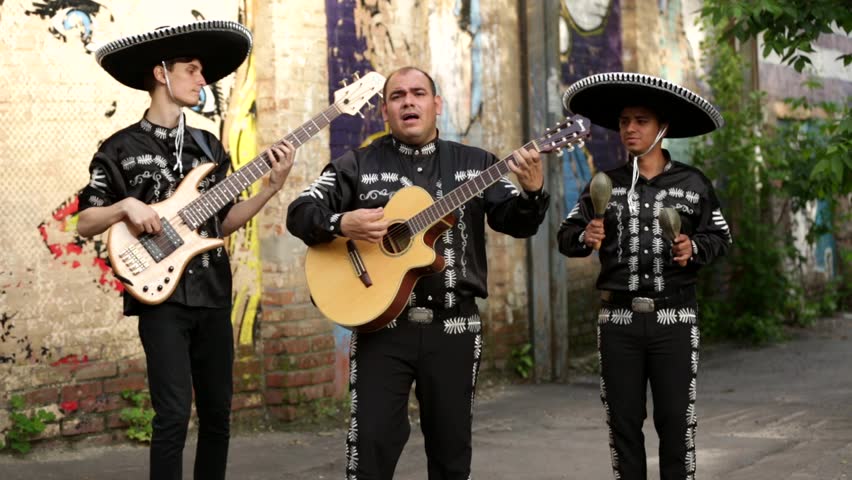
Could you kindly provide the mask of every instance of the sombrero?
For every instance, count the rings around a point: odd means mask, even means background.
[[[181,57],[197,58],[202,62],[204,78],[208,84],[214,83],[234,71],[246,58],[252,47],[252,33],[244,26],[236,22],[221,20],[206,20],[177,26],[161,28],[150,32],[129,36],[107,43],[95,51],[95,59],[110,75],[123,84],[135,89],[145,90],[144,79],[154,66],[163,61]]]
[[[637,73],[613,72],[594,75],[581,79],[570,86],[563,95],[563,104],[568,111],[585,116],[594,124],[612,130],[619,131],[619,115],[625,107],[641,105],[651,107],[658,111],[669,123],[666,138],[681,138],[697,136],[708,133],[724,125],[724,121],[718,110],[706,100],[699,95],[686,88],[658,77]]]

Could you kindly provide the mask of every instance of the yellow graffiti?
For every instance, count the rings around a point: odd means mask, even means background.
[[[238,345],[252,345],[255,323],[262,293],[261,281],[262,269],[260,255],[258,220],[254,217],[244,227],[230,236],[228,248],[233,276],[232,307],[232,320]],[[225,148],[230,151],[233,170],[237,170],[255,158],[257,154],[257,140],[255,104],[257,91],[254,62],[255,57],[252,53],[245,63],[238,69],[223,128],[222,139]],[[241,194],[245,200],[259,192],[261,183],[256,183]],[[253,28],[253,20],[250,9],[253,2],[246,2],[246,27]]]
[[[361,148],[365,147],[371,144],[373,141],[390,133],[389,126],[386,122],[384,130],[379,131],[368,136],[360,145]]]

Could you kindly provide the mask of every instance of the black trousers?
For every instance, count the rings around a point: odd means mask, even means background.
[[[474,308],[470,314],[434,319],[431,324],[417,324],[408,320],[405,313],[389,327],[373,333],[352,335],[350,355],[350,388],[352,408],[352,418],[347,440],[347,457],[346,478],[361,480],[391,480],[400,455],[409,436],[408,403],[412,382],[416,384],[415,393],[419,403],[421,427],[424,436],[428,467],[428,479],[433,480],[465,480],[469,479],[472,451],[472,411],[482,345],[479,317]]]
[[[610,435],[610,450],[615,477],[622,480],[645,479],[647,475],[646,458],[642,428],[646,415],[646,392],[649,381],[653,398],[653,420],[659,439],[660,480],[694,480],[695,467],[695,432],[697,425],[695,410],[696,382],[698,363],[699,334],[696,311],[696,305],[693,301],[686,304],[662,309],[649,313],[638,313],[626,308],[604,303],[599,314],[598,340],[601,365],[601,398],[605,408]]]
[[[234,353],[230,308],[209,309],[170,304],[162,304],[148,309],[139,316],[139,333],[146,354],[148,381],[155,416],[153,420],[153,436],[150,449],[150,480],[180,480],[182,476],[182,455],[189,423],[194,390],[197,416],[199,421],[198,440],[194,468],[194,478],[198,480],[224,479],[227,461],[232,390],[232,376]]]

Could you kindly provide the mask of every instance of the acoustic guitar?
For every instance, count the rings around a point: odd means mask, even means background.
[[[396,192],[384,208],[384,218],[389,221],[388,232],[379,243],[348,239],[344,237],[308,248],[305,263],[307,282],[314,303],[325,316],[335,323],[358,332],[370,332],[380,329],[397,317],[404,308],[418,278],[444,270],[444,259],[434,251],[434,243],[442,233],[453,226],[456,220],[453,212],[510,172],[508,162],[514,158],[510,155],[435,201],[424,189],[414,186],[405,187]],[[582,146],[591,129],[587,118],[576,115],[566,119],[539,138],[526,144],[523,148],[546,153],[564,148],[573,150],[576,145]]]

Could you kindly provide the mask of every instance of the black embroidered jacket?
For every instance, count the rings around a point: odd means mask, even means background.
[[[79,195],[79,210],[111,205],[131,195],[149,205],[168,199],[175,191],[183,178],[180,167],[176,169],[175,140],[176,130],[155,125],[144,119],[119,131],[104,141],[90,163],[90,182]],[[190,261],[174,293],[165,301],[190,306],[221,308],[231,306],[232,279],[227,253],[223,247],[196,256]],[[218,140],[207,131],[202,132],[215,159],[208,159],[190,135],[186,132],[182,154],[182,172],[186,173],[199,164],[214,161],[218,166],[200,183],[199,190],[203,192],[226,177],[231,161]],[[230,203],[198,229],[201,236],[222,237],[221,224],[233,203]],[[125,291],[124,298],[124,315],[138,315],[144,306]]]
[[[604,217],[605,238],[599,250],[601,269],[596,288],[603,290],[626,291],[656,295],[694,284],[699,268],[727,252],[732,243],[732,237],[711,182],[696,168],[671,160],[668,151],[663,152],[668,162],[663,172],[649,181],[640,175],[635,188],[638,201],[638,211],[632,214],[628,206],[627,197],[632,177],[632,162],[607,172],[613,182],[613,193]],[[578,202],[562,223],[558,235],[559,251],[570,257],[588,256],[593,251],[583,243],[584,228],[595,216],[587,184]],[[675,207],[680,214],[682,222],[681,233],[688,235],[693,243],[693,256],[684,268],[672,261],[671,244],[663,238],[658,219],[662,207]]]
[[[450,191],[442,186],[439,155],[449,155],[453,166],[452,177],[456,187],[474,177],[497,161],[496,157],[484,150],[448,141],[437,141],[437,149],[430,143],[420,151],[399,142],[389,135],[378,139],[365,148],[349,151],[326,166],[318,179],[305,189],[288,208],[287,229],[309,245],[330,241],[340,234],[339,222],[343,213],[357,209],[382,207],[401,188],[414,185],[425,188],[435,199]],[[444,271],[422,278],[415,287],[410,304],[433,308],[451,308],[463,299],[487,296],[487,269],[484,226],[486,219],[492,229],[520,239],[534,234],[543,220],[549,204],[549,196],[545,191],[535,194],[521,193],[513,183],[503,178],[466,204],[457,212],[458,222],[437,241],[435,246],[438,253],[444,256],[446,263]]]

